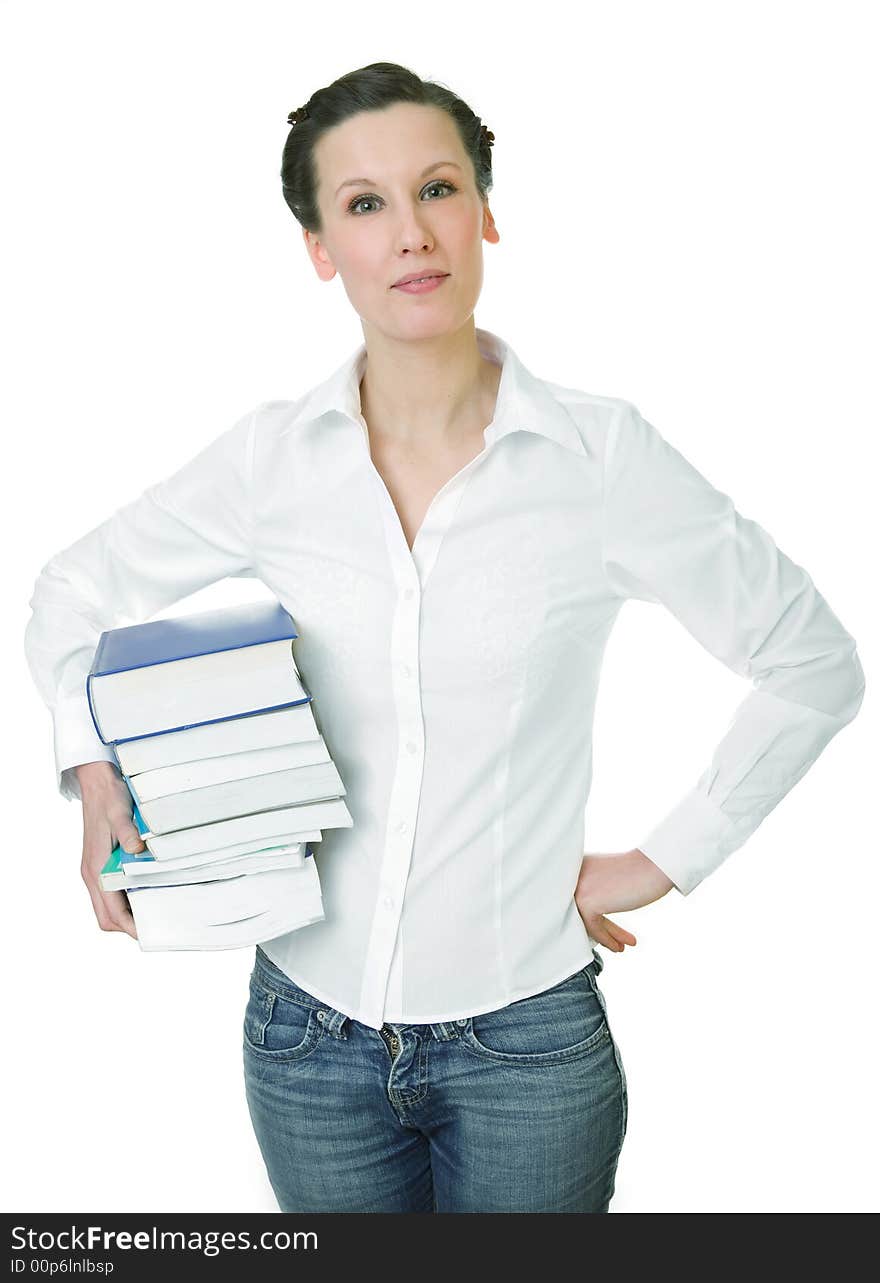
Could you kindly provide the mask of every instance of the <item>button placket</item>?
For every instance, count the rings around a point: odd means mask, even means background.
[[[416,571],[412,559],[407,566],[393,556],[393,543],[389,540],[399,592],[391,630],[392,684],[397,722],[398,740],[397,762],[389,800],[385,847],[361,993],[363,1007],[380,1021],[385,1007],[410,864],[422,779],[424,730],[418,681],[420,590],[411,580]]]
[[[486,437],[486,448],[443,486],[432,501],[410,551],[395,506],[378,471],[372,466],[378,488],[387,548],[398,595],[391,628],[391,672],[398,733],[398,754],[389,800],[385,846],[361,986],[361,1003],[367,1018],[381,1022],[387,1001],[401,1006],[403,999],[402,953],[397,948],[407,878],[409,874],[424,766],[424,728],[419,681],[419,629],[421,596],[445,535],[473,472],[485,460],[490,442]]]

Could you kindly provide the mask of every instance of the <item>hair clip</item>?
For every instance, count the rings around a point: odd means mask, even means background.
[[[490,147],[494,144],[495,134],[488,130],[487,126],[483,123],[481,123],[481,132],[482,136]]]
[[[306,106],[302,106],[294,111],[290,112],[287,119],[289,124],[292,125],[302,122],[304,120],[309,118],[309,113]]]

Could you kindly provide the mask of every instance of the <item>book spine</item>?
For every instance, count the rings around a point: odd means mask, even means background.
[[[104,745],[109,746],[111,742],[106,739],[98,722],[93,702],[92,693],[92,683],[93,673],[90,672],[87,676],[86,681],[86,690],[88,706],[96,732]]]
[[[150,833],[149,827],[146,823],[140,810],[138,799],[131,781],[128,775],[123,771],[121,771],[122,777],[125,782],[132,800],[133,806],[132,819],[136,826],[141,837]]]
[[[111,743],[118,744],[127,743],[134,740],[151,738],[165,734],[170,734],[191,729],[200,726],[216,724],[222,722],[237,720],[247,717],[260,715],[302,705],[311,702],[312,697],[309,693],[305,698],[276,705],[256,710],[249,710],[243,713],[200,721],[162,729],[140,735],[121,737]]]

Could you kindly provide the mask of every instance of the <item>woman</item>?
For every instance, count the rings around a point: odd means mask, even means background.
[[[455,94],[394,64],[377,63],[341,77],[293,114],[282,166],[283,191],[320,280],[340,276],[366,340],[334,374],[296,401],[263,402],[183,468],[48,563],[35,588],[27,655],[55,721],[58,780],[63,795],[83,797],[85,878],[102,928],[134,931],[121,894],[101,892],[96,876],[115,837],[139,851],[126,790],[88,720],[82,686],[101,627],[147,616],[224,575],[257,575],[295,616],[298,660],[346,790],[354,827],[326,832],[316,852],[326,919],[257,946],[242,1034],[248,1109],[282,1211],[607,1212],[627,1124],[627,1079],[597,978],[604,964],[597,945],[619,953],[637,938],[606,915],[649,905],[674,887],[686,895],[744,841],[860,706],[865,681],[853,642],[805,572],[697,472],[629,402],[553,385],[531,374],[507,342],[474,324],[486,242],[500,240],[488,205],[493,135]],[[615,855],[583,855],[584,810],[591,776],[590,729],[603,650],[620,605],[630,597],[664,603],[719,660],[755,683],[697,784],[634,849]]]

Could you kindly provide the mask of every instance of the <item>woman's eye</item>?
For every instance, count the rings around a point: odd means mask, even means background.
[[[425,190],[429,190],[433,188],[446,188],[452,191],[456,190],[453,184],[445,180],[437,180],[437,181],[430,183]]]
[[[365,202],[376,201],[381,198],[371,195],[366,195],[353,199],[348,208],[350,213],[358,213],[358,206]],[[445,180],[436,180],[425,187],[422,191],[429,191],[436,188],[445,188],[452,192],[456,190],[453,184]]]
[[[353,213],[357,213],[358,211],[357,207],[364,202],[368,202],[377,198],[366,196],[356,198],[349,206],[349,212]]]

